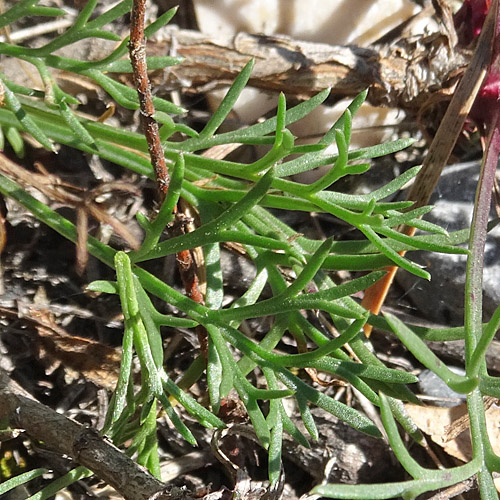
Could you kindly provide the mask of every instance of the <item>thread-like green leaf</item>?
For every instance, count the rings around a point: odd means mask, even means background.
[[[217,130],[226,118],[228,114],[232,111],[236,102],[247,83],[249,79],[254,66],[254,60],[250,59],[249,61],[235,79],[225,96],[203,129],[199,134],[199,139],[205,139],[212,136]]]
[[[421,363],[436,374],[451,388],[457,392],[463,393],[467,393],[473,390],[478,384],[478,380],[474,378],[465,376],[460,376],[452,371],[436,356],[416,334],[394,315],[387,313],[384,316],[394,332],[403,343]]]
[[[163,370],[160,374],[164,389],[170,394],[199,422],[207,428],[224,428],[225,424],[215,415],[195,401],[193,398],[183,391],[169,378]],[[161,397],[159,396],[160,401],[162,401]]]
[[[385,271],[378,271],[327,290],[314,293],[300,295],[295,297],[287,297],[286,292],[275,297],[261,301],[251,305],[241,307],[234,309],[222,310],[218,312],[218,318],[222,320],[227,319],[238,320],[240,321],[254,317],[264,316],[302,309],[318,309],[336,311],[340,315],[346,315],[343,317],[352,317],[357,320],[359,316],[349,311],[341,305],[333,302],[338,299],[355,293],[366,288],[380,279],[385,273]]]
[[[323,137],[319,142],[319,143],[324,145],[328,145],[332,143],[335,137],[335,131],[341,129],[347,130],[345,124],[346,114],[344,113],[333,125],[327,133]],[[365,102],[368,90],[364,90],[354,98],[354,100],[349,104],[348,108],[350,115],[350,119],[354,116],[364,102]],[[351,125],[348,124],[347,135],[350,136],[350,131]],[[347,140],[347,144],[351,141]]]
[[[158,398],[162,405],[169,419],[177,430],[183,437],[186,441],[194,446],[198,445],[196,439],[192,433],[189,429],[180,418],[175,411],[167,397],[162,393],[158,394]]]
[[[279,481],[281,474],[282,465],[281,461],[282,453],[283,425],[278,405],[278,401],[271,401],[271,412],[276,408],[276,420],[271,430],[270,437],[270,442],[268,452],[268,475],[271,483],[271,487],[275,486]]]
[[[93,138],[84,126],[80,122],[75,116],[72,111],[69,107],[64,101],[59,101],[59,109],[61,116],[65,122],[74,133],[76,137],[80,140],[85,144],[97,150],[97,147]]]
[[[483,328],[483,332],[473,353],[467,371],[469,375],[474,376],[478,374],[482,363],[484,362],[484,357],[489,346],[496,333],[500,327],[500,306],[498,306],[494,312],[490,320],[487,324],[485,328]]]
[[[24,141],[19,132],[15,127],[11,127],[7,126],[5,133],[5,137],[7,141],[11,146],[15,153],[18,158],[24,158],[25,150],[24,145]]]
[[[385,255],[398,266],[420,277],[430,281],[430,274],[419,265],[415,264],[401,256],[398,252],[394,251],[383,239],[379,237],[373,229],[364,223],[360,228],[368,239]]]
[[[3,89],[3,94],[6,105],[13,113],[24,129],[34,137],[42,146],[51,151],[56,152],[52,142],[35,122],[31,118],[22,107],[21,104],[13,92],[3,83],[3,80],[0,76],[0,84]]]
[[[9,479],[0,484],[0,495],[6,494],[7,492],[32,480],[42,475],[47,472],[47,469],[40,468],[38,469],[34,469],[23,473]]]
[[[150,71],[162,69],[168,67],[177,65],[183,62],[184,58],[180,57],[162,56],[153,56],[147,58],[146,62],[148,70]],[[133,70],[130,61],[126,60],[119,60],[109,63],[106,67],[106,71],[110,73],[131,73]]]

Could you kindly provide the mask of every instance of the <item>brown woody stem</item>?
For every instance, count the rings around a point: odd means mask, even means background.
[[[141,122],[144,130],[152,165],[154,169],[159,191],[163,199],[168,191],[169,181],[169,176],[159,134],[158,125],[154,117],[155,111],[149,78],[147,72],[147,68],[144,33],[145,14],[146,6],[146,0],[135,0],[132,7],[129,51],[131,63],[133,70],[134,83],[138,93],[140,109]]]
[[[131,16],[129,51],[133,74],[134,84],[137,90],[140,106],[140,114],[151,160],[161,198],[164,199],[167,193],[170,180],[160,139],[158,125],[154,117],[155,110],[152,98],[151,86],[147,72],[147,67],[144,32],[146,0],[134,0]],[[203,303],[204,299],[199,287],[196,265],[191,250],[183,250],[176,255],[176,259],[185,290],[188,296],[199,303]],[[206,331],[200,327],[198,333],[203,352],[207,350],[203,346],[206,342]],[[177,216],[177,220],[182,225],[182,215],[175,206],[174,211]],[[178,228],[183,233],[183,227]]]

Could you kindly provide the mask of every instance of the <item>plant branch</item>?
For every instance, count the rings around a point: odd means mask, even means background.
[[[75,462],[88,468],[101,479],[114,488],[127,500],[145,500],[152,497],[166,499],[171,497],[167,494],[162,494],[166,485],[156,479],[93,429],[84,426],[58,413],[35,400],[25,391],[0,370],[0,419],[6,419],[11,427],[23,429],[33,439],[44,443],[44,446],[58,453],[72,458]]]

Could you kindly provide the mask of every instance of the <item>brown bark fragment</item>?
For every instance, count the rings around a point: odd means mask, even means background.
[[[262,90],[282,91],[300,98],[307,98],[329,87],[334,96],[353,96],[370,86],[369,100],[373,104],[417,110],[437,90],[453,86],[470,58],[469,51],[450,47],[448,36],[439,33],[408,39],[402,39],[395,43],[364,48],[355,46],[337,46],[293,40],[285,36],[266,36],[244,33],[228,36],[212,37],[198,32],[167,27],[161,33],[161,40],[148,42],[148,54],[153,55],[173,54],[185,57],[185,61],[180,65],[153,73],[166,89],[182,89],[188,92],[199,92],[230,84],[251,58],[255,58],[255,66],[249,84]]]

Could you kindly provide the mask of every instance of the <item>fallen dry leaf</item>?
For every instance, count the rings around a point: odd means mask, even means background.
[[[101,387],[111,390],[115,389],[118,377],[121,355],[119,350],[90,339],[67,334],[57,323],[49,311],[30,309],[31,318],[36,322],[35,327],[39,335],[40,347],[42,351],[41,355],[45,355],[54,360],[61,362],[67,370],[73,370],[79,373],[88,380]]]
[[[406,404],[405,407],[411,417],[420,430],[431,437],[432,441],[442,447],[446,453],[462,461],[467,462],[471,460],[472,456],[472,452],[469,429],[468,425],[463,425],[463,430],[455,437],[449,440],[449,436],[453,436],[453,429],[458,423],[463,424],[467,413],[466,403],[455,407],[447,408],[431,406],[422,406],[410,404]],[[486,411],[487,430],[493,450],[496,454],[500,455],[500,408],[495,405],[491,405]]]
[[[62,364],[66,370],[78,372],[85,378],[98,386],[110,390],[114,390],[118,379],[121,356],[120,350],[90,339],[71,335],[58,325],[50,312],[43,309],[29,308],[27,315],[19,317],[17,311],[4,308],[0,308],[0,316],[13,316],[23,320],[38,333],[38,345],[40,357],[52,364]],[[26,331],[30,331],[29,327]]]

